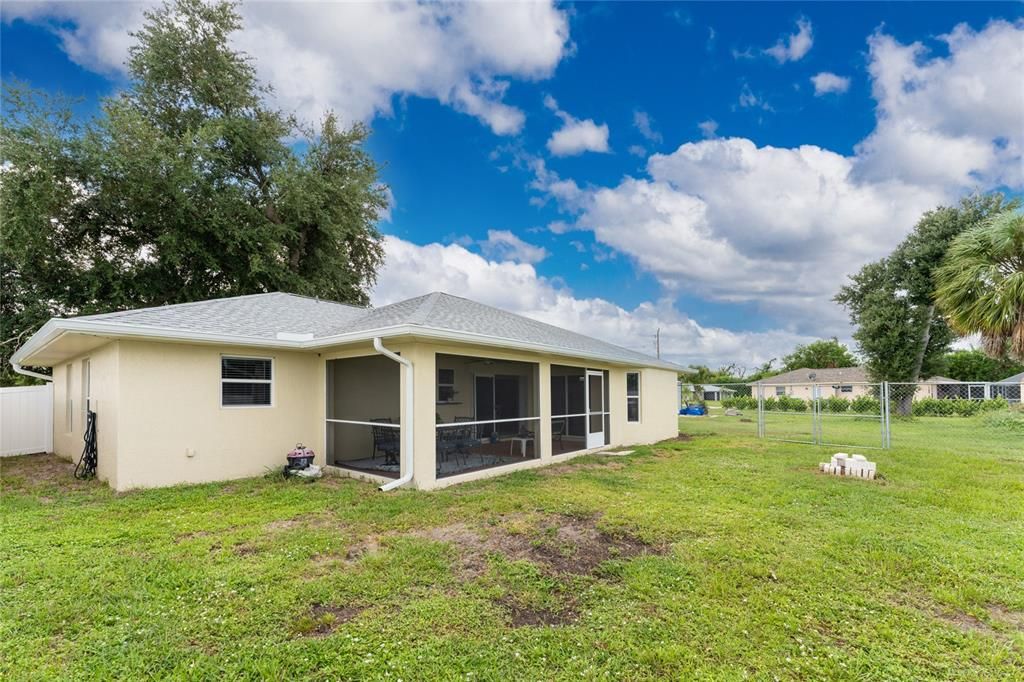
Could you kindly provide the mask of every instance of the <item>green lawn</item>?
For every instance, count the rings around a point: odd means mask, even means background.
[[[584,457],[571,464],[433,492],[379,493],[369,484],[335,478],[310,484],[263,479],[115,495],[99,483],[72,483],[68,466],[48,457],[22,457],[3,460],[0,547],[0,678],[58,678],[491,679],[1024,679],[1024,435],[966,420],[904,423],[904,445],[894,436],[894,450],[873,452],[884,481],[845,480],[816,473],[829,449],[752,439],[755,424],[722,417],[680,420],[691,440],[666,443],[623,458]]]

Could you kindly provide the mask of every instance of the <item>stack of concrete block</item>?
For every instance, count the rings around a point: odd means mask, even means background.
[[[830,463],[820,463],[819,467],[822,472],[834,475],[855,477],[872,480],[876,478],[876,463],[867,460],[863,455],[842,453],[837,453],[832,456]]]

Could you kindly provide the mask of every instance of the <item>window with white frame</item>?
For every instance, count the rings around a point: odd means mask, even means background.
[[[778,396],[782,396],[786,395],[786,387],[784,386],[776,386],[775,389],[775,395]]]
[[[626,388],[627,422],[640,422],[640,372],[626,372]]]
[[[221,406],[226,407],[263,407],[272,405],[273,389],[273,362],[271,358],[221,356]]]
[[[456,391],[455,386],[455,369],[450,369],[438,368],[437,373],[437,403],[451,403],[455,402]]]

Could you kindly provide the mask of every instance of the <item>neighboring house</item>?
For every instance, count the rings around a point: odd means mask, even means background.
[[[874,396],[878,382],[871,382],[864,367],[844,368],[803,368],[777,375],[749,384],[752,388],[762,385],[765,397],[786,395],[807,400],[813,398],[816,386],[820,397],[839,396],[853,399],[865,395]],[[925,398],[952,399],[957,398],[980,400],[1002,396],[1011,401],[1019,401],[1024,385],[1024,375],[1015,375],[997,383],[967,382],[937,375],[914,383],[913,400]],[[904,395],[909,383],[893,382],[890,390]]]
[[[944,376],[936,375],[923,380],[918,386],[915,391],[914,399],[929,398],[945,399],[966,398],[972,394],[970,384]]]
[[[117,490],[248,477],[283,466],[285,454],[299,441],[316,450],[316,464],[393,487],[407,483],[422,490],[562,460],[575,454],[614,445],[654,442],[677,434],[676,403],[677,365],[456,296],[434,293],[374,309],[280,293],[271,293],[49,321],[14,354],[11,365],[53,367],[54,452],[67,459],[79,459],[88,409],[96,412],[99,456],[98,476]]]
[[[700,386],[702,390],[701,397],[702,401],[720,401],[724,398],[734,396],[737,390],[726,387],[719,386],[711,384],[705,384]],[[694,384],[681,384],[680,388],[681,392],[681,396],[693,395],[695,391]],[[682,397],[679,402],[682,404]]]
[[[992,397],[1001,396],[1012,402],[1021,402],[1024,397],[1024,371],[1006,378],[997,383],[992,386],[992,391],[996,394]]]
[[[1024,374],[1018,374],[998,382],[962,381],[946,377],[938,376],[931,377],[923,381],[919,386],[915,395],[915,399],[926,397],[942,399],[955,399],[986,400],[1002,397],[1011,402],[1019,402],[1024,386]]]
[[[871,385],[864,366],[840,368],[801,368],[770,377],[748,384],[755,389],[759,386],[763,387],[765,397],[779,396],[783,395],[805,399],[813,399],[816,386],[819,397],[838,396],[849,398],[854,398],[865,395],[874,395]]]

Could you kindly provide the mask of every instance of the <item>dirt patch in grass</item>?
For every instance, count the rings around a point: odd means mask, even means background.
[[[358,562],[365,556],[374,554],[380,551],[380,541],[378,536],[373,535],[350,547],[346,552],[344,558],[344,562],[349,564]]]
[[[508,597],[504,597],[494,601],[508,613],[511,627],[515,628],[524,627],[554,627],[561,626],[575,622],[578,616],[575,607],[571,604],[559,610],[541,609],[535,609],[524,605],[515,600]]]
[[[244,557],[245,556],[252,556],[259,553],[260,549],[253,545],[247,543],[244,543],[233,546],[232,550],[236,555]]]
[[[972,615],[961,611],[956,611],[951,613],[946,612],[940,613],[936,613],[935,617],[951,625],[964,632],[979,632],[985,634],[995,634],[991,626]]]
[[[1010,609],[1000,604],[990,604],[985,608],[992,619],[1008,626],[1020,632],[1024,632],[1024,611]]]
[[[677,436],[673,439],[669,439],[664,442],[688,442],[694,440],[694,435],[690,434],[679,432]]]
[[[512,561],[525,560],[537,565],[542,572],[551,576],[568,575],[592,575],[603,562],[615,559],[627,559],[642,555],[663,553],[664,549],[650,545],[628,533],[613,534],[598,528],[595,519],[560,515],[543,515],[535,523],[527,522],[528,531],[522,532],[510,527],[521,518],[504,518],[504,522],[485,528],[475,528],[461,522],[414,532],[413,536],[453,545],[457,551],[458,573],[463,580],[477,576],[486,571],[488,556],[498,555]]]
[[[21,491],[30,493],[42,488],[59,487],[62,491],[79,490],[105,485],[95,479],[79,480],[74,477],[75,463],[50,454],[37,454],[5,458],[2,463],[3,475],[3,485],[5,492]],[[52,498],[44,495],[40,501],[50,502]]]
[[[965,633],[978,633],[1001,639],[1007,639],[1008,635],[1003,628],[1007,628],[1019,632],[1024,632],[1024,611],[1015,610],[998,603],[992,603],[983,608],[988,617],[987,621],[974,615],[958,609],[952,610],[947,606],[940,605],[926,597],[908,602],[915,608]],[[907,600],[897,600],[903,604]]]
[[[324,637],[330,634],[339,626],[351,620],[367,609],[367,607],[351,605],[344,606],[317,604],[312,605],[308,613],[298,618],[293,624],[292,630],[297,636],[312,637]]]

